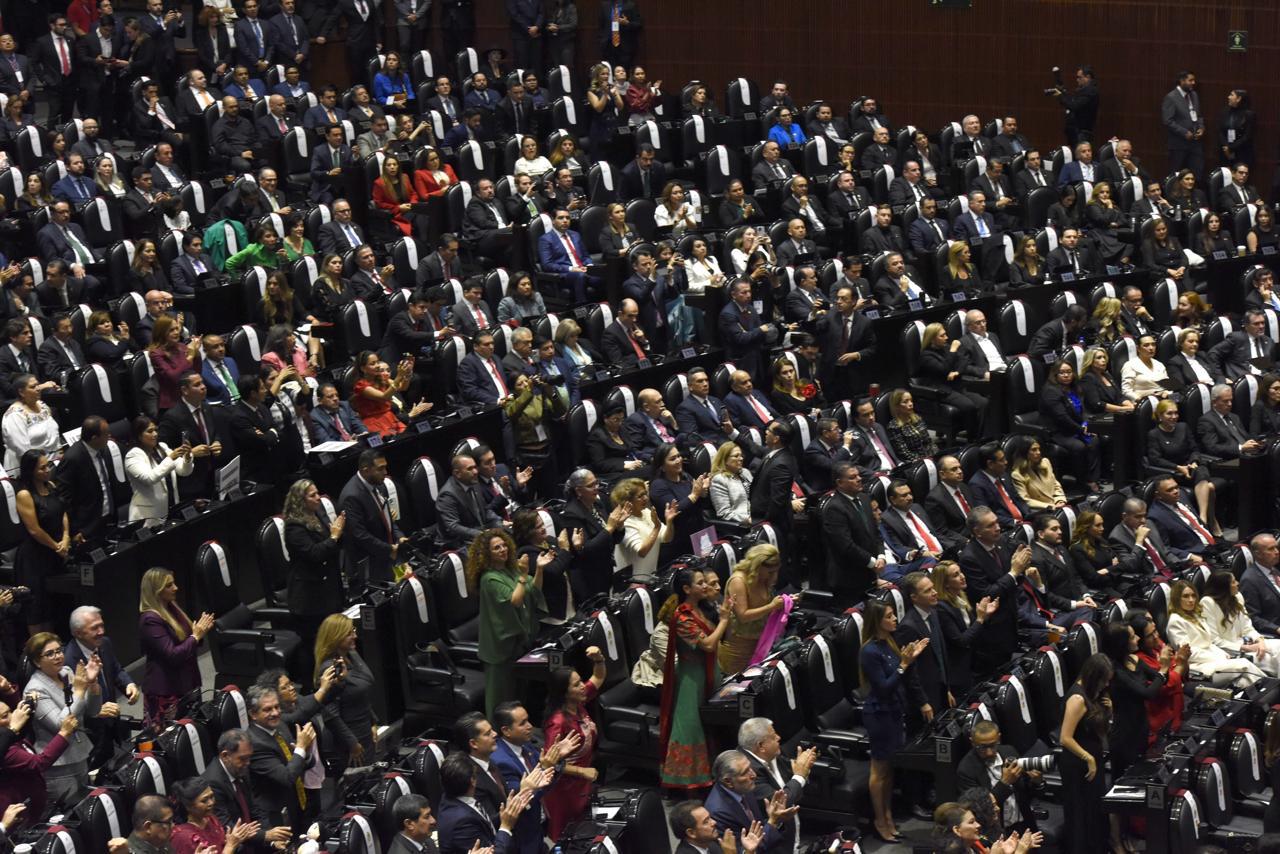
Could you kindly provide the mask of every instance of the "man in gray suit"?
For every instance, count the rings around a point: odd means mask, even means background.
[[[1276,567],[1280,562],[1280,547],[1275,536],[1263,532],[1254,536],[1248,545],[1254,562],[1246,568],[1240,578],[1240,588],[1250,618],[1257,631],[1273,636],[1280,634],[1280,576]]]
[[[817,748],[811,747],[798,751],[793,761],[782,755],[781,740],[769,718],[757,717],[743,721],[738,730],[738,749],[746,756],[755,776],[754,796],[766,802],[770,801],[778,791],[785,791],[788,803],[799,804],[811,770],[817,758]],[[781,851],[795,850],[795,841],[799,833],[799,819],[783,824]]]
[[[1177,74],[1177,85],[1164,98],[1161,110],[1162,121],[1168,132],[1168,171],[1172,173],[1188,167],[1196,176],[1198,181],[1203,180],[1204,164],[1202,141],[1205,129],[1194,72],[1182,71]]]
[[[1165,545],[1158,532],[1147,524],[1147,505],[1142,499],[1130,498],[1123,504],[1121,522],[1110,531],[1109,540],[1118,550],[1121,563],[1115,568],[1121,573],[1146,577],[1159,576],[1171,580],[1177,561]],[[1192,555],[1188,560],[1194,564],[1201,562],[1198,556]]]

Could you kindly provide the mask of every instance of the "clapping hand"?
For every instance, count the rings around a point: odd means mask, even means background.
[[[215,618],[210,612],[203,612],[193,627],[192,633],[198,642],[201,640],[211,631],[215,624]]]
[[[787,802],[787,795],[785,790],[777,790],[766,804],[766,812],[769,823],[775,825],[792,817],[799,810],[799,805],[788,807]]]
[[[665,523],[669,525],[679,514],[679,507],[677,502],[673,500],[667,503],[667,505],[664,511],[664,517]]]

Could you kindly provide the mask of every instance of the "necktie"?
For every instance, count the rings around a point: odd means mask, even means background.
[[[155,112],[157,117],[166,128],[170,130],[175,130],[176,126],[172,120],[168,117],[167,113],[161,104],[157,100],[155,107]]]
[[[344,233],[351,247],[354,248],[360,245],[359,239],[354,230],[353,226],[348,223],[343,223],[343,229]]]
[[[264,45],[260,23],[257,19],[253,19],[251,23],[254,31],[255,39],[257,43],[257,48],[258,58],[262,59],[265,52]]]
[[[1077,252],[1073,250],[1068,251],[1074,273],[1080,273],[1080,266],[1078,260]]]
[[[634,330],[629,329],[627,337],[631,344],[637,358],[642,360],[648,357],[643,348],[634,336]]]
[[[1247,440],[1236,427],[1232,421],[1225,415],[1219,415],[1233,440],[1242,445]]]
[[[779,163],[775,161],[770,165],[777,178],[781,179],[786,178],[782,168]]]
[[[509,396],[509,391],[502,374],[491,360],[484,360],[485,365],[495,382],[496,387],[500,390],[501,396],[505,397]]]
[[[1193,514],[1192,514],[1180,503],[1176,503],[1174,507],[1183,522],[1207,545],[1213,545],[1215,541],[1214,537],[1203,527]]]
[[[294,781],[295,794],[297,796],[300,808],[305,809],[307,802],[307,797],[300,774]],[[275,739],[282,752],[283,756],[287,764],[292,759],[293,755],[292,751],[285,739],[278,733],[275,733]]]
[[[64,77],[69,76],[71,72],[71,67],[65,40],[59,37],[55,39],[56,44],[61,66],[61,72]]]
[[[669,443],[673,442],[673,438],[670,433],[665,424],[659,420],[650,418],[656,431],[665,443]]]
[[[573,262],[573,266],[578,267],[585,266],[582,261],[572,241],[567,234],[562,232],[561,237],[569,256]]]
[[[1155,569],[1159,574],[1167,576],[1170,574],[1167,565],[1150,539],[1144,540],[1144,548]]]
[[[194,258],[191,263],[194,271],[199,275],[203,275],[207,272],[207,268],[199,258]]]
[[[88,179],[79,178],[74,180],[73,183],[77,190],[77,194],[80,200],[83,201],[87,200],[91,197],[85,185]]]
[[[641,171],[643,195],[648,198],[651,195],[650,186],[650,171],[646,169]]]
[[[340,153],[340,149],[336,148],[331,148],[331,152],[332,164],[334,168],[341,168]]]
[[[481,329],[487,328],[488,324],[487,318],[483,312],[477,307],[473,306],[473,311],[477,325]]]
[[[394,536],[392,523],[389,511],[389,504],[385,490],[385,486],[380,485],[371,489],[375,503],[378,508],[381,520],[383,521],[387,536],[387,543],[394,543]]]
[[[982,217],[975,214],[974,217],[977,225],[978,231],[980,237],[988,237],[990,233],[985,221]]]
[[[74,354],[69,346],[65,343],[59,342],[59,343],[67,357],[73,369],[78,369],[80,366]]]
[[[195,419],[201,435],[202,443],[207,444],[209,441],[209,436],[203,416],[202,410],[198,408],[193,411]]]
[[[865,436],[866,435],[880,458],[882,464],[886,470],[891,470],[894,466],[895,460],[888,448],[881,440],[874,430],[869,428],[863,431]]]
[[[72,231],[68,227],[63,227],[62,230],[69,246],[72,250],[77,259],[78,263],[85,264],[89,264],[93,263],[93,258],[92,254]]]
[[[485,521],[484,504],[476,488],[472,487],[467,490],[473,506],[472,509],[477,526],[483,527]],[[501,787],[501,782],[499,779],[499,784]]]
[[[94,453],[99,475],[102,481],[104,496],[103,503],[109,516],[113,509],[112,504],[111,479],[101,450]]]
[[[364,0],[356,0],[356,8],[362,20],[367,19],[368,13],[368,7]]]
[[[851,335],[852,316],[845,318],[841,325],[841,340],[838,355],[842,355],[847,352],[847,348]]]
[[[905,515],[908,520],[923,543],[928,551],[936,553],[940,553],[941,549],[937,541],[928,530],[920,521],[913,511],[908,510]]]
[[[299,45],[299,37],[295,21],[293,15],[287,15],[286,17],[292,34],[295,47]]]
[[[330,123],[336,123],[337,121],[336,115],[332,109],[326,107],[326,112],[328,119]],[[335,166],[338,165],[335,160]],[[336,151],[335,153],[335,157],[336,159]]]
[[[237,402],[240,396],[237,385],[225,365],[225,362],[219,361],[214,364],[214,368],[219,377],[222,381],[228,392],[232,403]]]
[[[240,811],[242,821],[248,823],[252,821],[252,813],[246,797],[244,793],[243,784],[237,780],[233,780],[233,788]]]
[[[30,363],[28,358],[24,353],[18,356],[18,360],[21,367],[24,372],[30,372]]]
[[[342,441],[348,441],[352,438],[342,423],[339,413],[335,413],[332,417],[336,429]]]
[[[966,516],[968,515],[971,509],[970,506],[960,490],[956,489],[954,493],[955,499]]]
[[[278,117],[277,120],[280,132],[283,135],[287,133],[288,129],[287,125],[284,119]]]
[[[1045,186],[1043,176],[1041,172],[1037,171],[1033,173],[1035,181],[1038,186]]]
[[[936,219],[929,220],[930,225],[936,234],[940,242],[945,239],[939,224]]]
[[[439,100],[441,100],[441,104],[447,117],[452,118],[454,114],[453,106],[449,97],[444,97]]]
[[[1017,507],[1010,497],[1003,484],[1000,480],[995,480],[994,484],[1006,508],[1014,520],[1019,524],[1023,522],[1023,518]]]
[[[749,394],[746,399],[748,401],[763,425],[767,425],[772,419],[768,412],[754,396],[754,394]]]

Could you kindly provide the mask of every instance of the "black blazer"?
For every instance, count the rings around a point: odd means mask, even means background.
[[[1176,466],[1203,462],[1188,424],[1184,422],[1177,422],[1171,434],[1156,426],[1147,433],[1147,453],[1145,465],[1149,475],[1173,473]],[[1260,407],[1254,407],[1254,413],[1258,412]]]
[[[1039,412],[1055,435],[1069,437],[1078,436],[1083,428],[1084,417],[1082,400],[1081,404],[1082,410],[1078,413],[1068,400],[1066,390],[1056,383],[1046,383],[1039,400]]]
[[[750,500],[752,520],[768,520],[780,534],[788,532],[792,529],[792,486],[797,476],[797,468],[791,452],[785,448],[767,454],[753,482]]]
[[[330,537],[327,525],[322,524],[321,530],[314,531],[297,521],[288,521],[285,526],[284,539],[289,556],[289,568],[287,601],[290,611],[303,616],[320,616],[334,613],[342,608],[343,596],[340,564],[341,544]]]
[[[978,788],[992,793],[1002,806],[1012,794],[1024,821],[1035,827],[1035,821],[1032,809],[1032,783],[1024,773],[1012,786],[998,781],[993,786],[984,761],[971,749],[962,759],[957,768],[957,783],[960,791],[972,788]],[[1019,757],[1018,750],[1008,745],[1000,744],[995,747],[999,756],[999,765]]]
[[[368,559],[368,579],[373,580],[386,580],[390,578],[391,563],[390,544],[380,508],[357,474],[352,476],[342,490],[339,501],[341,511],[345,511],[347,515],[347,526],[343,538],[344,550],[348,572],[354,572],[360,561]],[[401,535],[398,526],[393,518],[391,537],[397,540]]]
[[[972,665],[972,648],[982,641],[986,623],[980,623],[972,613],[967,627],[959,608],[951,603],[939,600],[937,612],[946,644],[947,656],[946,682],[948,688],[958,701],[974,684]]]
[[[655,199],[659,198],[667,179],[666,167],[659,160],[655,159],[649,168],[649,194],[645,196],[640,169],[637,163],[634,159],[622,168],[620,186],[623,199],[646,198]]]
[[[946,485],[940,482],[931,489],[924,500],[924,506],[930,517],[940,530],[955,536],[964,537],[968,535],[966,515],[960,506],[952,496]],[[967,484],[960,483],[957,490],[963,497],[971,510],[980,504]]]
[[[102,513],[103,492],[96,465],[83,441],[77,441],[69,447],[57,469],[56,485],[67,512],[72,534],[83,533],[88,540],[94,540],[105,526],[106,520]],[[117,480],[109,449],[105,450],[113,510],[127,505],[131,495],[127,480],[121,481]]]
[[[259,822],[263,831],[259,836],[264,836],[269,824],[267,813],[256,800],[246,773],[246,779],[237,783],[228,775],[219,758],[215,755],[200,778],[209,785],[215,796],[214,814],[224,827],[232,827],[238,821]],[[247,816],[241,809],[240,798],[244,800],[248,810]],[[237,797],[237,788],[241,797]]]
[[[966,578],[968,599],[973,602],[989,596],[1000,601],[998,610],[988,619],[980,659],[988,663],[1000,662],[1007,659],[1017,647],[1017,613],[1019,582],[1010,574],[1011,554],[1001,543],[996,546],[997,558],[993,559],[990,553],[974,539],[961,550],[958,561]]]
[[[252,407],[242,399],[231,407],[230,430],[241,457],[242,475],[247,479],[270,482],[274,480],[278,467],[279,456],[275,453],[281,437],[274,427],[271,416],[263,405]]]
[[[1252,435],[1259,436],[1280,435],[1280,411],[1259,402],[1252,407],[1250,420],[1249,431]]]
[[[220,441],[224,446],[222,454],[217,457],[210,456],[193,460],[193,471],[190,476],[179,478],[179,498],[184,501],[202,497],[210,497],[213,492],[215,468],[226,464],[234,455],[229,433],[221,424],[212,407],[205,402],[201,407],[202,418],[209,436],[209,442]],[[158,425],[159,440],[172,448],[180,447],[185,437],[191,440],[192,445],[203,444],[202,436],[189,407],[181,399],[165,412]]]
[[[1240,456],[1239,443],[1231,434],[1217,413],[1211,410],[1200,417],[1196,424],[1196,434],[1204,451],[1214,456],[1225,459],[1234,459]],[[1245,439],[1253,438],[1239,417],[1233,411],[1224,416]]]
[[[861,512],[845,495],[837,492],[824,501],[821,511],[822,539],[826,554],[827,583],[834,590],[860,597],[873,586],[876,576],[870,565],[884,550],[884,544],[872,519],[869,495],[860,495]]]
[[[576,602],[582,602],[593,595],[609,592],[614,566],[613,550],[616,543],[621,542],[625,528],[620,525],[612,535],[605,526],[609,509],[602,500],[593,508],[587,507],[575,496],[567,502],[562,513],[563,525],[572,535],[578,530],[583,530],[583,546],[575,551],[575,562],[570,571],[570,580]]]
[[[1120,387],[1120,383],[1113,380],[1111,386],[1105,385],[1097,375],[1090,371],[1079,378],[1078,383],[1085,413],[1089,415],[1105,414],[1105,404],[1122,405],[1125,399]]]
[[[218,64],[225,64],[229,68],[236,63],[225,26],[220,25],[215,30],[216,38],[211,36],[207,27],[197,26],[193,34],[193,40],[198,56],[198,67],[208,76],[212,77]],[[215,60],[215,39],[217,60]]]
[[[953,372],[959,373],[961,369],[961,357],[959,351],[953,352],[948,348],[931,347],[922,350],[916,373],[914,378],[921,381],[923,385],[942,391],[961,391],[962,378],[958,376],[953,380],[948,377]]]
[[[590,469],[603,478],[611,478],[616,475],[622,475],[625,471],[624,462],[638,458],[635,453],[625,425],[620,432],[622,444],[615,443],[601,424],[597,425],[587,437],[587,449]]]
[[[599,247],[605,258],[617,258],[625,254],[624,239],[628,247],[634,245],[643,239],[636,231],[634,226],[630,223],[625,223],[626,234],[622,235],[617,234],[611,227],[606,226],[600,233],[598,240]]]
[[[1190,366],[1187,358],[1183,353],[1179,353],[1165,362],[1166,368],[1170,378],[1179,380],[1186,386],[1194,385],[1200,381]],[[1224,377],[1217,367],[1202,354],[1198,353],[1194,360],[1208,373],[1215,383],[1224,382]]]
[[[935,710],[947,708],[949,652],[936,610],[932,620],[935,631],[930,630],[914,606],[908,605],[895,633],[895,639],[901,645],[926,637],[932,638],[929,647],[916,660],[913,671],[929,703]]]
[[[293,751],[291,759],[286,762],[275,738],[258,725],[252,723],[247,729],[252,747],[250,766],[251,786],[267,817],[267,823],[275,826],[281,822],[277,820],[282,811],[287,811],[290,824],[296,824],[301,817],[301,807],[299,803],[295,781],[299,779],[308,766],[308,757],[313,754]],[[284,735],[287,742],[292,740],[291,735]]]

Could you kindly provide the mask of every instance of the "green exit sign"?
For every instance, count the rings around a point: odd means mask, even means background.
[[[940,8],[963,8],[965,9],[972,8],[972,0],[928,0],[930,6]]]

